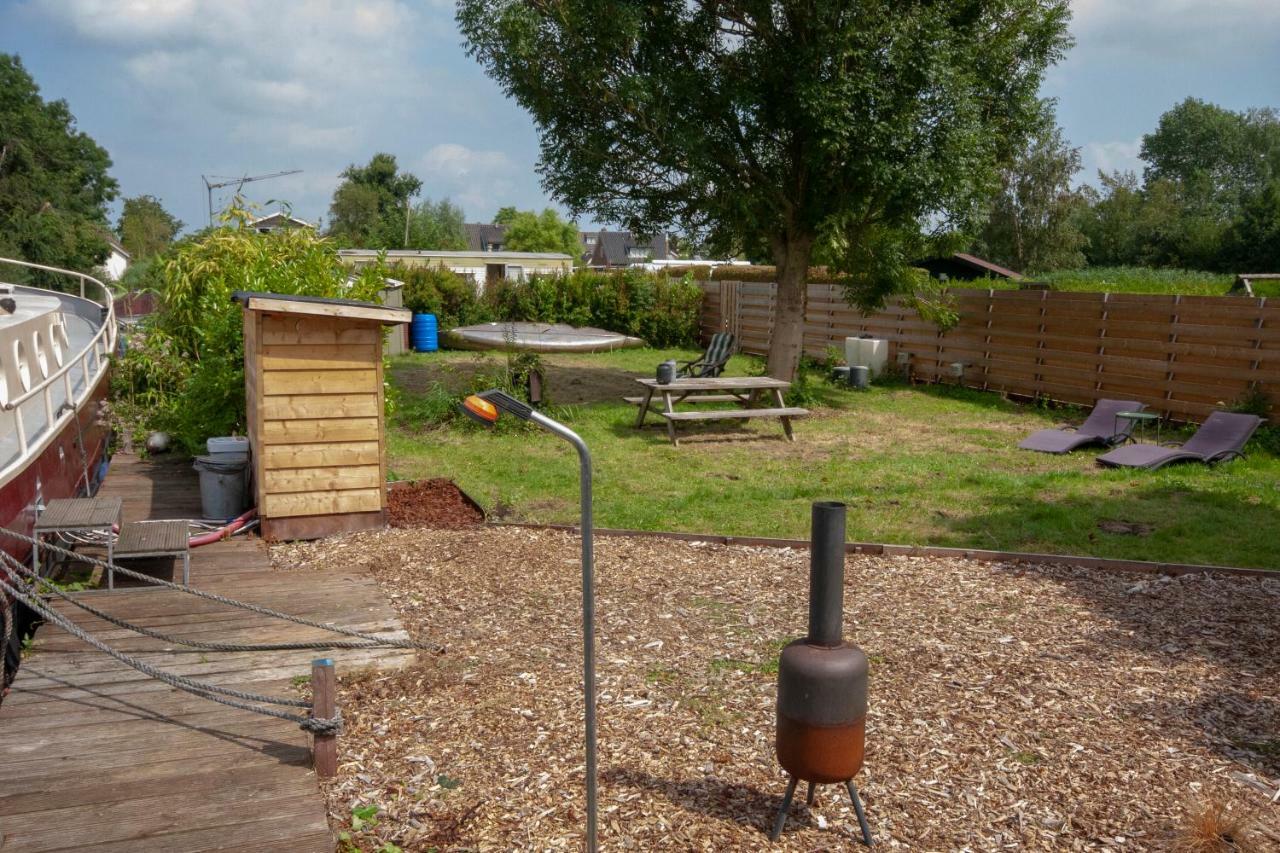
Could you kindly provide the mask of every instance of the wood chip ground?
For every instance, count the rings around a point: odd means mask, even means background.
[[[867,763],[858,779],[876,839],[884,848],[922,850],[1162,850],[1171,848],[1192,812],[1215,800],[1251,821],[1246,849],[1280,850],[1280,579],[1230,579],[1219,576],[1141,577],[1064,567],[1043,568],[932,558],[849,557],[846,573],[846,636],[864,648],[871,662]],[[448,652],[402,672],[344,674],[340,699],[348,730],[340,741],[340,774],[326,791],[333,827],[350,831],[352,807],[379,805],[378,822],[350,835],[366,851],[390,841],[407,850],[580,850],[584,809],[578,539],[562,532],[481,528],[469,530],[399,530],[275,547],[277,565],[371,571],[415,637],[448,644]],[[781,643],[805,633],[808,554],[800,551],[608,537],[597,542],[602,843],[605,850],[857,850],[855,815],[836,786],[821,787],[815,808],[796,804],[782,840],[770,846],[766,835],[786,783],[772,753],[776,655]]]

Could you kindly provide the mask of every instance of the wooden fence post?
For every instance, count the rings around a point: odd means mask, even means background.
[[[326,658],[313,660],[311,682],[313,695],[312,716],[318,719],[332,719],[336,714],[336,681],[333,660]],[[333,778],[337,771],[337,734],[314,734],[313,739],[313,756],[314,768],[318,778],[325,779]]]

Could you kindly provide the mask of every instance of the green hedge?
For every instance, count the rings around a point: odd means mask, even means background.
[[[576,270],[566,275],[534,275],[521,282],[505,281],[490,287],[485,297],[497,319],[538,321],[597,327],[642,338],[652,347],[697,346],[702,292],[689,276],[674,278],[667,275],[627,269],[607,272]]]
[[[678,278],[636,270],[602,272],[580,269],[567,274],[535,274],[523,281],[503,280],[490,285],[483,296],[477,296],[470,282],[442,268],[393,268],[392,276],[405,282],[404,305],[413,312],[436,313],[442,329],[490,321],[534,321],[596,327],[639,337],[654,347],[697,346],[702,292],[689,275]]]
[[[403,300],[405,307],[415,313],[430,313],[436,315],[442,329],[491,321],[495,319],[490,305],[477,297],[474,286],[470,281],[447,269],[439,267],[407,267],[396,265],[391,268],[389,276],[404,282]]]

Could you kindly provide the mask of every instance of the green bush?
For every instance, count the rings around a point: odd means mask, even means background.
[[[566,275],[533,275],[524,281],[502,281],[491,286],[485,296],[494,317],[501,320],[534,321],[596,327],[642,338],[652,347],[697,346],[702,291],[689,276],[679,278],[629,269],[615,272],[576,270]]]
[[[494,319],[489,304],[477,297],[475,289],[471,282],[450,270],[440,267],[406,267],[397,265],[390,270],[390,276],[404,282],[404,306],[414,313],[435,313],[442,329],[485,322]]]
[[[231,293],[240,290],[376,301],[386,270],[380,263],[365,269],[351,282],[334,246],[305,229],[289,229],[263,235],[243,226],[245,216],[233,210],[229,225],[212,230],[198,240],[184,241],[163,256],[159,310],[129,339],[127,353],[120,361],[113,384],[118,408],[135,416],[134,425],[140,429],[165,429],[186,452],[200,452],[209,436],[243,433],[246,428],[243,361],[242,306],[231,301]]]

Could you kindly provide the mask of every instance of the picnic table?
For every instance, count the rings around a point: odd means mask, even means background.
[[[644,396],[623,398],[628,402],[640,406],[635,427],[642,428],[649,409],[661,400],[660,415],[665,418],[669,437],[673,445],[679,445],[674,423],[685,421],[767,418],[777,418],[781,421],[786,439],[794,442],[791,418],[809,415],[809,410],[784,405],[783,392],[791,386],[789,382],[769,377],[721,377],[679,378],[663,385],[651,378],[640,378],[636,380],[645,390]],[[677,410],[676,405],[736,402],[743,408],[708,410]],[[762,405],[761,397],[771,397],[774,405]]]

